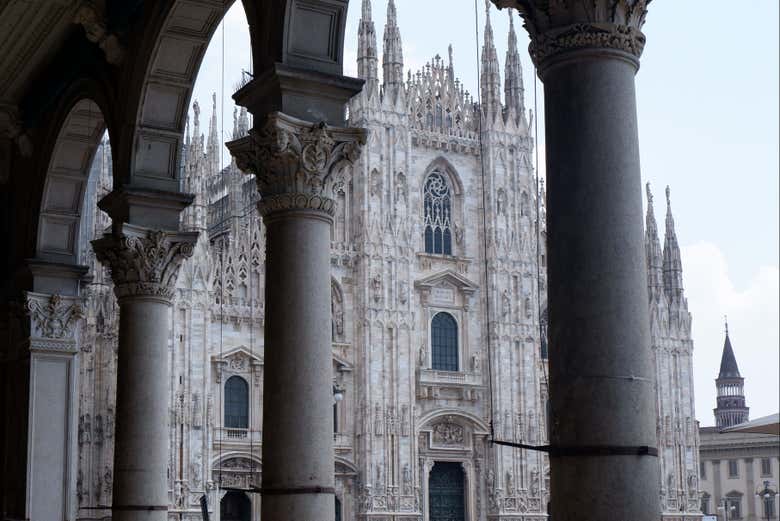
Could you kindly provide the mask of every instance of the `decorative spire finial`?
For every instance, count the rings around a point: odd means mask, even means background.
[[[394,0],[388,0],[387,11],[387,16],[383,38],[383,86],[385,90],[394,92],[402,87],[403,83],[403,52],[400,31],[397,21],[397,13]]]
[[[726,336],[728,336],[728,324],[727,315],[724,315],[725,331]]]
[[[649,208],[653,203],[653,196],[650,187],[650,185],[649,180],[646,184],[646,193],[648,205]]]
[[[667,184],[665,192],[666,194],[667,207],[668,206],[670,206],[670,188]]]

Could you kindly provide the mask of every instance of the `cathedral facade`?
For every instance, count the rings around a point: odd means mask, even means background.
[[[350,124],[368,129],[368,140],[360,160],[347,170],[335,196],[339,203],[331,232],[331,280],[334,462],[337,520],[540,520],[548,518],[549,461],[545,452],[493,444],[493,440],[529,445],[547,445],[548,414],[544,189],[534,173],[533,116],[524,106],[523,80],[514,28],[510,29],[503,84],[488,12],[481,61],[480,95],[473,99],[456,77],[451,47],[445,60],[438,55],[421,70],[404,76],[401,37],[393,1],[389,0],[381,64],[369,0],[363,0],[358,43],[358,72],[366,86],[348,105]],[[195,103],[184,153],[184,189],[196,197],[183,216],[183,228],[201,233],[193,255],[182,267],[170,319],[174,327],[169,341],[170,519],[200,520],[204,495],[212,520],[258,520],[262,476],[263,384],[264,336],[265,240],[254,177],[243,174],[233,163],[223,169],[215,110],[205,138],[200,129],[200,107]],[[698,519],[698,440],[693,407],[690,318],[683,293],[680,257],[670,208],[667,215],[665,244],[661,249],[648,187],[647,250],[651,324],[655,357],[662,512],[666,520]],[[79,519],[110,519],[117,359],[117,309],[109,275],[82,240],[91,271],[85,286],[88,303],[80,357],[77,492]],[[94,164],[84,208],[92,208],[111,188],[110,149],[103,145]],[[88,239],[99,236],[111,221],[97,210],[85,220],[81,233]],[[245,110],[234,113],[233,139],[246,135],[249,125]]]

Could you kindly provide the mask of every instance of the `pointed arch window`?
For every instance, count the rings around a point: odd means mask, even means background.
[[[225,382],[225,406],[224,423],[226,428],[248,429],[248,385],[245,379],[238,376],[232,376]]]
[[[451,208],[452,197],[450,187],[445,177],[441,172],[433,171],[426,180],[424,188],[424,236],[426,253],[452,255]]]
[[[431,325],[431,345],[432,369],[444,371],[458,371],[458,329],[457,322],[451,314],[444,312],[439,312],[433,318]]]

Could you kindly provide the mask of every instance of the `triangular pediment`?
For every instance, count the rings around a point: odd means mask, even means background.
[[[415,281],[415,287],[423,289],[442,288],[453,288],[467,294],[473,293],[478,287],[476,284],[453,270],[446,270],[419,280]]]
[[[334,354],[333,357],[333,363],[336,370],[340,372],[348,372],[353,370],[353,365],[339,357]]]
[[[215,354],[211,357],[213,362],[221,362],[226,363],[234,360],[245,359],[249,360],[253,364],[264,364],[263,356],[259,356],[260,349],[251,349],[242,345],[223,352]]]

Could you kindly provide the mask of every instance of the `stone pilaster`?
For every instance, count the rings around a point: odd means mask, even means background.
[[[75,296],[50,295],[36,292],[26,292],[24,306],[29,319],[29,411],[26,508],[27,519],[53,519],[74,520],[76,512],[75,495],[77,450],[76,419],[78,414],[77,375],[78,336],[83,316],[83,299]]]
[[[260,128],[251,130],[248,136],[227,144],[240,169],[255,174],[261,198],[257,205],[266,227],[265,362],[262,457],[263,461],[262,518],[280,521],[320,521],[334,518],[334,456],[333,451],[330,248],[330,229],[335,211],[335,192],[343,182],[343,170],[358,158],[366,133],[361,129],[332,128],[323,123],[313,124],[278,112],[269,114]]]
[[[550,371],[550,392],[552,416],[551,446],[560,449],[551,456],[552,517],[561,521],[584,519],[653,521],[659,518],[659,486],[654,394],[654,379],[648,315],[646,259],[643,236],[639,155],[634,78],[645,42],[641,29],[646,15],[647,0],[598,0],[587,2],[575,0],[496,0],[498,5],[518,8],[531,38],[530,50],[544,84],[547,161],[547,208],[549,301]]]
[[[167,473],[168,455],[168,415],[167,400],[169,379],[168,370],[167,346],[170,327],[170,309],[180,264],[191,255],[198,233],[176,233],[152,230],[127,224],[116,226],[113,233],[92,242],[98,260],[110,267],[120,310],[119,344],[117,382],[115,452],[114,461],[113,518],[119,521],[167,521],[168,499]]]

